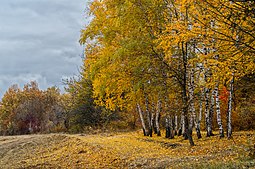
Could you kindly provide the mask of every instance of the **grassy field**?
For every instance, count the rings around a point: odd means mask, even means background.
[[[216,136],[209,138],[204,137],[200,140],[194,139],[196,146],[190,147],[187,140],[183,140],[180,136],[172,140],[161,137],[143,137],[141,131],[136,132],[99,134],[93,135],[85,135],[81,134],[77,135],[59,134],[36,135],[14,136],[0,136],[0,168],[88,168],[255,168],[254,152],[255,136],[255,132],[235,132],[232,140],[225,139],[220,139]]]

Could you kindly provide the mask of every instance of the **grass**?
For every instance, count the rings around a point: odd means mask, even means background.
[[[0,137],[0,168],[250,168],[255,167],[254,154],[255,135],[253,131],[245,132],[237,132],[233,134],[233,139],[229,140],[225,138],[221,139],[217,136],[207,138],[204,134],[201,140],[194,138],[196,146],[190,147],[188,141],[184,140],[180,137],[170,140],[163,137],[146,137],[142,136],[142,132],[138,131],[136,132],[118,133],[114,133],[91,135],[79,135],[57,134],[21,136],[5,137]]]

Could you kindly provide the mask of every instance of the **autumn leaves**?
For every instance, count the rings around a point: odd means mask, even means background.
[[[223,85],[232,90],[232,79],[241,77],[254,71],[254,26],[254,13],[250,12],[254,7],[254,2],[211,1],[181,0],[174,1],[168,0],[128,0],[122,1],[110,0],[100,1],[94,0],[90,6],[90,13],[94,17],[90,23],[82,32],[80,42],[86,46],[86,53],[84,75],[92,80],[94,97],[98,104],[113,110],[120,109],[132,110],[139,105],[139,110],[144,129],[149,131],[152,125],[151,119],[156,111],[156,103],[163,102],[161,114],[173,116],[171,109],[173,98],[177,98],[181,106],[180,113],[175,114],[183,116],[181,120],[190,117],[194,119],[192,123],[197,124],[198,120],[194,101],[199,100],[205,100],[206,90],[211,91],[217,88],[216,104],[217,108],[217,117],[220,118],[220,102],[217,98]],[[192,128],[188,128],[188,121],[184,121],[185,133],[189,135]],[[229,123],[231,120],[231,96],[229,106]],[[222,132],[221,120],[218,118],[219,127]],[[210,118],[210,113],[207,111],[206,115]],[[197,77],[195,81],[190,78]],[[198,67],[202,67],[202,72]]]

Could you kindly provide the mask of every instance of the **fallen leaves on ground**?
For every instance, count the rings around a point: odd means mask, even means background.
[[[194,139],[196,146],[190,147],[188,141],[179,136],[172,140],[161,137],[144,137],[140,131],[137,132],[85,135],[52,134],[42,135],[37,135],[0,137],[0,168],[206,168],[244,168],[255,167],[255,163],[251,154],[254,153],[255,135],[253,131],[247,132],[234,132],[233,139],[228,140],[227,138],[220,139],[217,135],[209,138],[204,135],[202,139]]]

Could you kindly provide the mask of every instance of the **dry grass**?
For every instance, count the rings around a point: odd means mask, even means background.
[[[195,139],[196,146],[190,147],[187,140],[182,140],[182,137],[177,137],[172,140],[166,139],[162,137],[143,137],[141,132],[117,133],[109,134],[87,135],[75,135],[59,134],[37,135],[5,137],[0,137],[0,168],[250,168],[255,167],[254,154],[255,134],[251,130],[250,132],[235,132],[233,140],[220,139],[216,136],[209,138],[204,137],[199,140]]]

